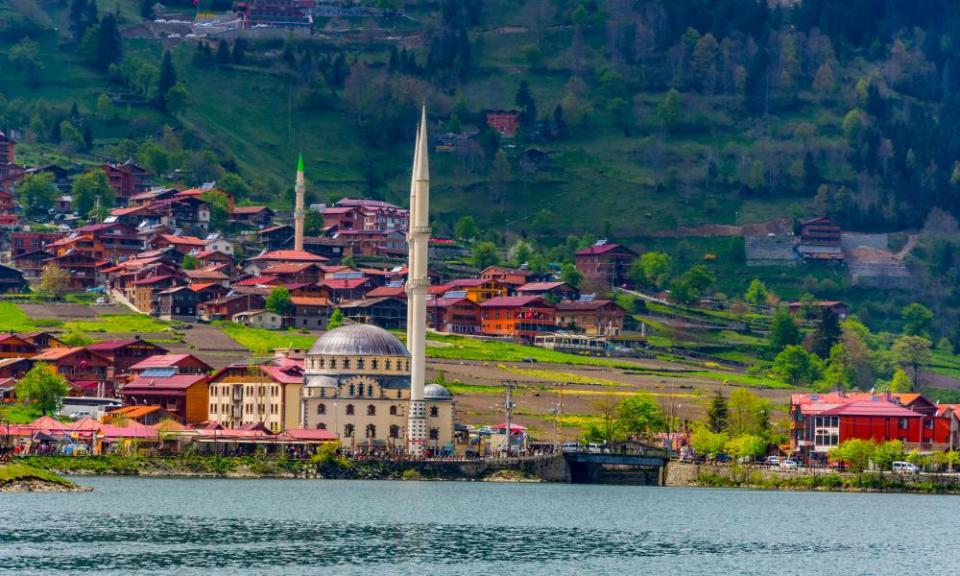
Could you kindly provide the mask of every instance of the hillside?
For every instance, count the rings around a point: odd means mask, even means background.
[[[403,9],[380,16],[316,18],[311,33],[258,32],[190,37],[143,19],[150,12],[168,22],[195,18],[198,8],[183,0],[154,3],[119,0],[86,1],[14,0],[0,7],[0,129],[19,135],[18,160],[30,164],[138,159],[162,182],[192,184],[217,178],[247,200],[289,209],[292,167],[302,149],[314,202],[359,195],[405,203],[416,107],[424,100],[429,106],[433,134],[480,132],[455,150],[432,155],[432,212],[438,233],[452,234],[458,218],[471,214],[502,255],[521,235],[550,262],[570,259],[570,234],[581,244],[609,235],[642,250],[662,250],[672,255],[676,272],[705,261],[718,276],[717,290],[730,298],[743,293],[753,275],[761,278],[782,297],[846,298],[879,329],[898,321],[899,308],[917,298],[938,309],[937,332],[954,339],[956,299],[952,285],[936,281],[955,268],[955,222],[960,152],[953,127],[957,57],[949,47],[960,37],[960,18],[951,2],[805,0],[787,3],[690,0],[459,0],[360,3]],[[949,234],[928,233],[909,257],[919,290],[889,294],[851,286],[846,272],[825,265],[743,272],[743,240],[702,234],[663,238],[678,228],[830,215],[847,229],[900,231],[922,229],[932,210]],[[516,138],[500,138],[485,127],[484,110],[520,109],[520,130]],[[229,2],[214,0],[199,7],[203,22],[230,17]],[[546,161],[529,162],[522,153],[532,148],[546,153]],[[169,50],[172,77],[162,62]]]

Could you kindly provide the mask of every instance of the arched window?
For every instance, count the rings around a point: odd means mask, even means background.
[[[402,391],[403,390],[399,389],[397,391],[397,398],[400,399],[402,398]]]
[[[370,424],[366,426],[366,437],[369,438],[376,438],[376,429],[375,425],[371,424]]]
[[[324,403],[319,403],[317,406],[317,414],[320,415],[325,415],[326,413],[326,407]]]
[[[337,363],[335,358],[331,358],[330,361],[330,369],[336,369],[337,367]]]
[[[319,360],[319,368],[323,369],[324,367],[325,369],[325,360],[322,356]]]
[[[349,403],[346,407],[345,411],[346,415],[354,415],[354,405]]]
[[[367,406],[367,415],[370,416],[375,416],[376,414],[376,406],[372,404],[371,404]]]
[[[343,369],[348,370],[350,369],[350,364],[351,366],[350,360],[349,358],[345,358],[344,360],[343,358]]]
[[[327,427],[325,423],[318,423],[316,427],[317,429],[322,430],[326,430],[327,428]]]
[[[373,390],[372,385],[367,384],[367,395],[368,397],[372,397],[373,395]]]
[[[389,409],[389,414],[392,416],[396,416],[398,412],[397,410],[397,406],[395,405],[391,405]]]
[[[374,358],[374,359],[371,360],[371,369],[373,370],[377,370],[378,368],[378,360]]]
[[[350,384],[349,387],[349,394],[350,396],[354,396],[355,394],[355,386],[354,384]]]
[[[346,424],[344,428],[344,436],[348,438],[353,437],[354,433],[354,425],[352,424]]]
[[[437,428],[430,428],[429,433],[429,439],[432,440],[438,440],[439,438],[439,429]]]
[[[390,437],[394,439],[399,438],[400,432],[400,427],[397,425],[391,425],[389,429],[389,433]]]
[[[439,408],[436,406],[431,406],[430,409],[430,416],[433,417],[438,417],[439,415]]]
[[[388,359],[386,360],[385,361],[385,370],[389,371],[390,370],[392,369],[392,361]]]
[[[357,360],[357,369],[360,370],[364,370],[365,368],[365,363],[364,359],[361,358]]]

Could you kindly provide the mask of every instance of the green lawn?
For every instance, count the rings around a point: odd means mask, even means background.
[[[0,418],[12,424],[27,424],[34,421],[41,416],[41,412],[37,409],[31,406],[26,406],[22,404],[5,404],[0,409]],[[0,427],[0,433],[4,432],[1,425]]]
[[[278,348],[285,348],[290,347],[308,349],[312,346],[316,339],[316,335],[304,334],[289,330],[275,331],[248,327],[224,321],[214,324],[239,344],[256,354],[268,355]]]
[[[32,318],[27,316],[19,306],[12,302],[0,301],[0,332],[26,332],[34,330],[38,327]]]
[[[73,486],[73,483],[51,472],[35,468],[22,464],[6,464],[0,466],[0,485],[21,481],[36,480],[41,480],[65,486]]]
[[[63,327],[68,331],[86,333],[125,333],[137,334],[163,332],[171,328],[171,323],[155,319],[146,315],[128,314],[120,315],[103,315],[91,320],[74,320],[63,323]]]

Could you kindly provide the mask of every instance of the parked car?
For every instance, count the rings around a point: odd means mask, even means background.
[[[795,470],[799,468],[799,463],[792,459],[785,459],[779,463],[779,467],[784,470]]]
[[[768,456],[765,460],[765,464],[769,465],[770,466],[777,466],[780,464],[780,460],[779,456]]]
[[[576,453],[579,448],[578,442],[564,442],[561,447],[561,451],[564,453]]]
[[[601,445],[596,443],[590,443],[585,445],[585,452],[593,454],[599,454],[603,452]]]
[[[915,465],[909,462],[900,461],[896,461],[892,463],[892,471],[896,473],[907,474],[914,474],[919,473],[919,468]]]
[[[724,453],[718,453],[713,456],[713,460],[717,462],[729,462],[731,459],[729,455]]]

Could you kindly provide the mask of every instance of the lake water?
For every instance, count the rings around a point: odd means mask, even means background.
[[[94,492],[62,494],[0,494],[0,574],[34,575],[316,575],[339,574],[384,575],[582,575],[586,574],[703,575],[766,574],[788,575],[957,574],[960,561],[960,497],[881,494],[802,493],[619,486],[421,482],[81,478],[77,481],[96,487]]]

